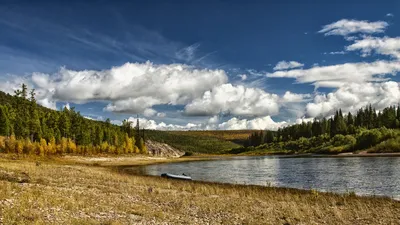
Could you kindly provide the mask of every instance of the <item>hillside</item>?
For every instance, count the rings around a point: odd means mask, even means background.
[[[7,136],[14,135],[15,139],[0,138],[0,151],[14,153],[22,153],[43,155],[68,153],[77,154],[96,154],[100,153],[121,154],[138,153],[159,152],[161,144],[154,148],[154,143],[149,150],[145,145],[145,140],[171,145],[163,149],[175,148],[179,151],[195,153],[221,153],[241,146],[232,142],[240,143],[249,135],[249,131],[212,131],[208,132],[202,131],[145,131],[145,134],[137,134],[129,122],[125,121],[121,126],[111,124],[109,118],[105,121],[96,121],[85,118],[73,108],[59,111],[49,109],[36,104],[34,92],[29,93],[24,84],[13,96],[0,91],[0,136]]]
[[[242,147],[241,146],[230,141],[222,139],[216,136],[211,135],[213,131],[207,132],[209,131],[166,131],[148,130],[146,133],[146,137],[157,142],[166,143],[180,150],[190,153],[196,153],[217,154],[226,152],[234,148]]]
[[[255,131],[253,130],[208,130],[204,131],[169,131],[170,133],[175,134],[188,136],[203,137],[210,137],[217,138],[221,140],[228,141],[241,145],[245,144],[248,140],[249,136]]]

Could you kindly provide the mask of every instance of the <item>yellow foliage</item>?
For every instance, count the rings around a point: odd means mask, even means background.
[[[52,137],[49,142],[48,145],[48,150],[49,154],[55,154],[57,149],[56,141],[54,137]]]
[[[140,152],[139,148],[135,145],[134,148],[134,153],[135,153],[139,154]]]
[[[26,140],[25,138],[23,149],[23,153],[26,154],[32,154],[32,152],[34,152],[32,143],[31,142],[29,138],[27,138]]]
[[[5,148],[6,144],[5,146],[6,137],[0,137],[0,152],[6,151],[5,150]]]
[[[19,154],[23,154],[24,144],[25,143],[21,140],[18,140],[16,143],[15,149],[15,153]]]
[[[16,139],[14,135],[11,135],[10,138],[7,139],[5,143],[5,147],[6,153],[14,153],[16,144]]]
[[[45,139],[41,138],[40,141],[40,155],[43,156],[48,154],[48,147],[47,143]]]
[[[129,138],[129,137],[126,133],[123,147],[123,153],[133,153],[133,142],[132,138]]]
[[[0,136],[0,152],[22,154],[28,154],[42,156],[58,154],[93,154],[105,153],[110,154],[124,154],[139,153],[146,154],[148,150],[141,139],[141,149],[135,145],[135,139],[130,137],[126,134],[124,141],[121,146],[111,145],[106,142],[101,143],[101,145],[95,146],[91,145],[85,146],[77,146],[73,140],[66,138],[62,138],[59,144],[56,143],[55,138],[51,138],[48,143],[45,139],[41,138],[39,142],[31,142],[29,138],[25,139],[16,140],[15,136],[13,135],[9,137]],[[117,139],[113,141],[117,142]]]
[[[107,142],[103,142],[100,147],[102,153],[109,153],[109,146]]]
[[[68,139],[63,137],[60,142],[59,147],[57,147],[57,153],[60,154],[67,153],[68,143]]]
[[[75,154],[76,152],[76,144],[70,139],[68,139],[67,142],[67,151],[65,152],[70,153],[71,153]]]

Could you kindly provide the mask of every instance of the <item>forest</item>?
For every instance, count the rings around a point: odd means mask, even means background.
[[[327,153],[333,153],[350,152],[362,150],[368,150],[368,152],[400,152],[400,107],[391,106],[387,107],[380,111],[376,110],[371,105],[360,109],[354,115],[350,113],[344,115],[339,108],[331,118],[314,119],[312,122],[305,122],[281,128],[276,131],[269,131],[269,130],[253,132],[249,137],[245,148],[232,149],[231,153],[239,153],[252,151],[256,153],[267,152],[285,153],[302,152]]]
[[[146,154],[147,152],[143,135],[138,130],[133,128],[130,121],[124,120],[122,126],[111,124],[110,120],[102,121],[96,121],[85,118],[72,108],[69,109],[65,107],[59,111],[49,109],[39,105],[36,102],[34,89],[29,91],[26,85],[22,84],[21,89],[16,90],[13,96],[0,91],[0,151],[8,153],[25,154],[48,155],[71,153],[74,154],[94,154],[103,153],[120,154],[137,153]]]

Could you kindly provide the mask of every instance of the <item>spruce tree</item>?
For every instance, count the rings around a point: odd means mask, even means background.
[[[7,113],[6,106],[1,106],[0,104],[0,135],[5,136],[9,136],[10,134],[10,122]]]

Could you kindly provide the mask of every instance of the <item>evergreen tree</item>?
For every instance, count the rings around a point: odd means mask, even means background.
[[[10,134],[10,121],[7,114],[7,107],[5,106],[1,106],[0,104],[0,135],[5,136],[9,136]]]

